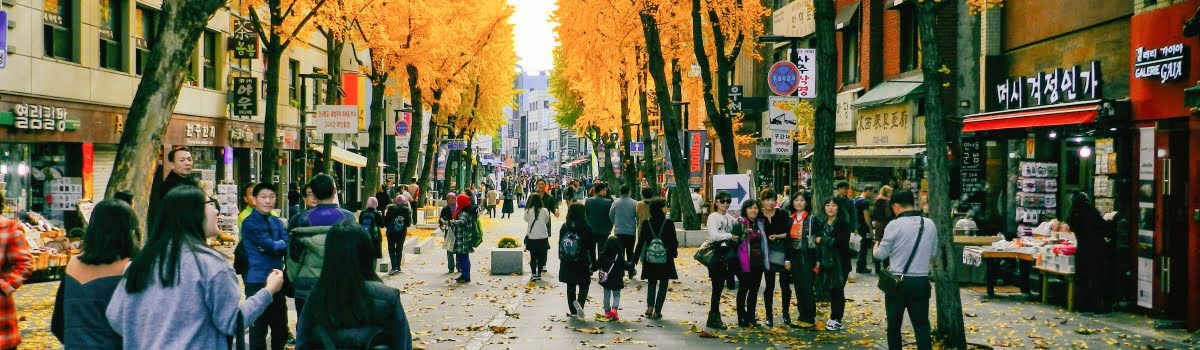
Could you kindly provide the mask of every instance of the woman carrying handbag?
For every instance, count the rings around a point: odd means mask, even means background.
[[[540,281],[547,258],[547,253],[550,248],[549,243],[550,212],[542,206],[543,201],[540,194],[535,194],[530,196],[529,204],[526,208],[524,219],[527,223],[529,227],[524,241],[526,249],[530,254],[531,281]]]

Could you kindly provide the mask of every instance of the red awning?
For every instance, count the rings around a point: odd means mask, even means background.
[[[971,115],[964,118],[963,132],[969,132],[993,130],[1065,125],[1095,122],[1104,106],[1100,101],[1088,101],[1090,102],[1044,107],[1037,107],[1018,110]]]

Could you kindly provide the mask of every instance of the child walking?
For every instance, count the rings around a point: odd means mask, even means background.
[[[606,317],[614,321],[619,320],[618,311],[620,301],[620,292],[624,285],[624,272],[629,267],[621,253],[623,252],[621,241],[616,235],[609,235],[604,244],[602,253],[595,268],[599,273],[599,283],[603,288],[603,305]]]

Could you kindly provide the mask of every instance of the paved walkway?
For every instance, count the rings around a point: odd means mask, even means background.
[[[693,249],[683,249],[677,262],[681,279],[671,284],[662,320],[646,320],[638,315],[645,307],[645,284],[640,281],[629,282],[622,294],[621,322],[600,322],[593,315],[600,312],[601,289],[593,283],[586,321],[566,318],[565,286],[557,281],[557,262],[552,251],[548,269],[552,273],[542,282],[528,283],[528,276],[488,276],[489,250],[502,235],[521,237],[527,225],[519,219],[485,219],[485,243],[472,257],[473,283],[461,285],[452,282],[457,275],[446,274],[445,252],[439,248],[424,254],[407,254],[401,275],[383,278],[388,284],[401,289],[417,349],[634,349],[657,348],[715,349],[886,348],[882,300],[873,276],[852,274],[856,280],[847,287],[846,329],[838,332],[795,331],[787,329],[744,331],[738,329],[700,334],[707,313],[708,283],[705,271],[691,257]],[[1183,343],[1188,335],[1179,331],[1161,332],[1153,330],[1152,320],[1142,316],[1122,314],[1105,318],[1084,317],[1058,307],[1042,305],[1009,297],[992,298],[963,288],[962,294],[969,341],[1001,348],[1179,349],[1196,348],[1198,344]],[[27,340],[22,349],[55,349],[60,347],[47,330],[57,283],[41,283],[23,287],[17,294],[17,304],[23,318],[21,329]],[[734,292],[726,292],[722,302],[725,323],[735,323],[733,312]],[[827,314],[828,305],[818,305],[818,313]],[[554,238],[562,220],[555,220]],[[905,326],[906,337],[911,341],[911,329]],[[289,323],[295,324],[294,310]]]

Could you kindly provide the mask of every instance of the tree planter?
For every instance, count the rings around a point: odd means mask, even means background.
[[[523,254],[523,248],[493,248],[491,251],[491,275],[523,275],[524,271]]]

